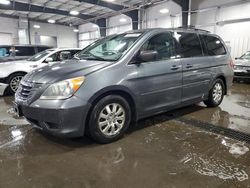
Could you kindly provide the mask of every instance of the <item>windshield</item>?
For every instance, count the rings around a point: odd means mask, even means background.
[[[36,54],[28,59],[28,61],[38,61],[43,58],[45,57],[53,51],[49,50],[46,50],[44,51],[43,51],[39,53]]]
[[[241,55],[240,59],[246,59],[250,60],[250,52],[245,53],[242,57]]]
[[[77,54],[77,57],[80,59],[92,60],[109,61],[117,61],[134,43],[139,37],[142,33],[132,33],[128,34],[122,34],[109,37],[107,37],[96,42],[86,48],[82,51]]]

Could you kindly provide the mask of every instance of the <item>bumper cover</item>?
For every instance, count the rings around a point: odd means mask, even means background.
[[[90,108],[90,104],[86,103],[84,105],[82,100],[77,102],[75,100],[72,104],[67,107],[59,107],[61,104],[58,106],[57,101],[46,101],[45,104],[40,105],[37,103],[43,103],[42,99],[37,102],[33,103],[33,104],[28,106],[20,105],[21,110],[23,115],[34,127],[53,135],[60,137],[65,137],[69,138],[74,137],[79,137],[84,135],[85,126],[85,122],[87,117],[87,114]],[[67,99],[70,100],[72,99]],[[64,101],[59,101],[62,102]]]
[[[2,83],[0,83],[0,96],[4,95],[5,91],[8,86],[8,84]]]

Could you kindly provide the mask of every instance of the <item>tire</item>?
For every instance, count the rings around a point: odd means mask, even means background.
[[[20,84],[21,79],[23,78],[25,74],[23,73],[15,73],[11,75],[7,78],[7,84],[9,84],[9,85],[6,90],[6,93],[10,95],[14,95],[17,89],[19,84]]]
[[[209,92],[209,94],[208,99],[204,101],[204,104],[208,107],[216,107],[220,105],[223,100],[225,92],[225,86],[224,82],[220,79],[216,79],[214,83],[213,82],[213,86]]]
[[[99,101],[96,104],[91,112],[88,125],[87,131],[88,131],[87,135],[88,135],[94,140],[98,143],[105,144],[113,142],[119,139],[124,135],[130,124],[131,120],[131,111],[130,106],[126,100],[122,97],[117,95],[110,95],[103,98]]]

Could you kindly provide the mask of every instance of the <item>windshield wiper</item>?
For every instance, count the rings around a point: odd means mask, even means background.
[[[80,57],[79,59],[83,59],[87,58],[89,60],[95,60],[104,61],[108,61],[106,59],[95,55],[91,53],[87,53],[89,54],[81,54],[81,56],[84,56],[85,55],[89,57],[82,57],[84,58]]]

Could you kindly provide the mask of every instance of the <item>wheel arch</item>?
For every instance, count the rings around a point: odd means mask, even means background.
[[[135,97],[133,93],[127,88],[123,86],[111,86],[104,88],[97,92],[90,98],[88,102],[92,105],[91,106],[88,112],[86,121],[89,122],[90,115],[93,109],[93,108],[98,101],[104,97],[110,95],[118,95],[122,97],[129,103],[131,110],[132,123],[133,121],[134,123],[137,119],[137,112],[136,108]]]
[[[18,73],[26,75],[28,73],[24,71],[17,71],[15,72],[14,72],[8,75],[7,80],[12,76],[15,74],[20,74]]]
[[[226,79],[224,75],[219,75],[215,78],[217,79],[221,79],[223,81],[225,88],[225,93],[223,94],[227,95],[227,88]]]

